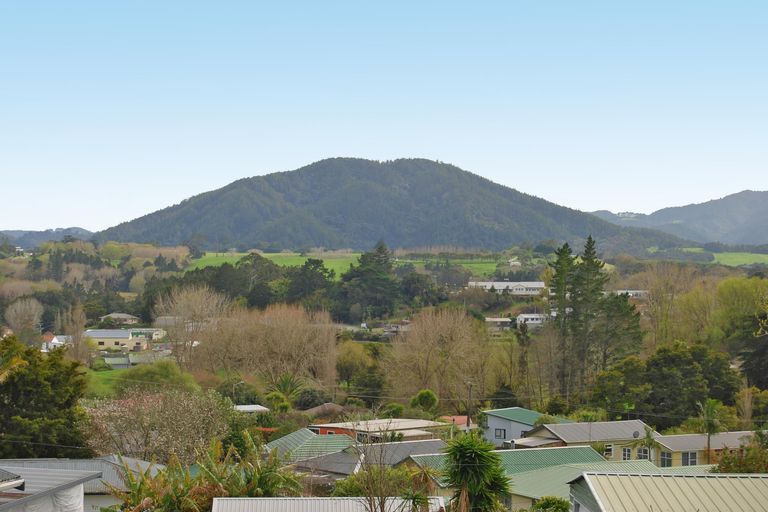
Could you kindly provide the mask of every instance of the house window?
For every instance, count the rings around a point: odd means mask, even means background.
[[[613,444],[606,444],[604,447],[603,456],[606,458],[612,458],[613,456]]]
[[[690,466],[697,465],[697,452],[682,452],[682,466]]]
[[[622,448],[622,460],[631,460],[631,448],[630,448],[624,447],[626,448]]]
[[[661,467],[671,467],[672,465],[672,453],[670,452],[662,451],[660,455],[660,459]]]
[[[495,439],[506,439],[506,429],[496,428],[494,432],[494,435]]]
[[[98,344],[100,346],[104,346],[105,344],[105,342],[103,341],[99,341]]]
[[[646,447],[639,447],[637,450],[637,459],[642,460],[648,460],[649,458],[649,449]]]

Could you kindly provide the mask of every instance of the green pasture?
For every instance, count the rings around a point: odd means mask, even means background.
[[[94,371],[90,370],[87,373],[87,393],[89,397],[98,398],[110,397],[114,395],[115,391],[115,383],[119,380],[120,374],[126,371],[125,369],[117,369],[115,370]]]

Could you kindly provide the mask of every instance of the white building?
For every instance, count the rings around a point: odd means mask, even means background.
[[[490,281],[471,281],[467,284],[469,288],[480,288],[489,291],[493,290],[497,293],[507,293],[514,296],[527,297],[534,297],[539,296],[546,287],[545,283],[540,281],[528,282],[491,281]]]

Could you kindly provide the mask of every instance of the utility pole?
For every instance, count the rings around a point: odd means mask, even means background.
[[[472,390],[473,384],[471,381],[467,381],[468,389],[469,392],[468,395],[467,421],[466,422],[467,430],[469,431],[471,424],[472,401]]]

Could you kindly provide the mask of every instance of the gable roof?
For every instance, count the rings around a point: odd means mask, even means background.
[[[126,490],[124,478],[124,469],[117,456],[113,455],[107,457],[92,459],[8,459],[0,460],[0,465],[12,470],[21,468],[75,471],[97,472],[101,473],[101,477],[84,483],[84,494],[109,494],[107,483],[119,489]],[[152,465],[148,462],[130,458],[122,458],[132,472],[145,471],[151,466],[153,475],[164,466],[160,465]]]
[[[289,462],[296,462],[343,450],[353,444],[354,440],[348,436],[344,435],[319,435],[307,429],[301,429],[269,443],[265,447],[269,451],[277,450],[277,456]]]
[[[5,470],[0,469],[0,491],[10,488],[15,488],[20,490],[24,490],[24,482],[22,478],[18,475]]]
[[[4,466],[6,470],[10,469],[24,480],[24,490],[6,489],[0,497],[0,511],[24,509],[24,505],[55,493],[71,488],[102,476],[100,472],[86,471],[71,471],[24,467],[10,467]]]
[[[598,473],[587,472],[570,483],[576,484],[582,482],[586,483],[598,508],[595,512],[646,512],[650,510],[661,512],[666,511],[687,512],[765,512],[768,501],[768,474],[743,474],[739,475],[725,474],[690,475],[660,474],[632,474]]]
[[[655,439],[665,447],[673,451],[697,451],[706,450],[707,446],[707,435],[695,433],[693,434],[669,435],[660,435]],[[734,431],[732,432],[723,432],[711,435],[710,443],[711,449],[716,450],[724,448],[734,449],[749,441],[753,435],[753,431]]]
[[[396,418],[384,418],[382,419],[376,419],[336,423],[316,424],[310,425],[309,428],[330,428],[347,430],[357,432],[378,433],[396,431],[417,430],[439,427],[446,427],[446,424],[422,419]]]
[[[547,424],[539,426],[527,433],[525,437],[543,437],[547,432],[567,443],[630,440],[644,435],[646,424],[640,420],[625,420],[623,421],[589,422],[558,424]]]
[[[364,498],[356,497],[334,498],[300,497],[284,497],[280,498],[214,498],[212,512],[367,512],[368,507]],[[387,498],[386,508],[387,512],[399,512],[405,510],[410,510],[410,502],[401,498]],[[429,497],[428,512],[437,512],[446,508],[442,497]]]
[[[131,331],[127,329],[89,329],[84,332],[84,335],[89,337],[96,338],[101,338],[105,339],[109,338],[118,339],[131,339]]]
[[[510,408],[494,409],[482,411],[484,414],[527,425],[533,426],[540,417],[544,415],[544,414],[537,411],[528,409],[521,407],[508,407]],[[557,418],[558,423],[569,423],[570,420],[563,418]]]
[[[522,472],[570,463],[580,463],[601,462],[606,460],[590,446],[575,446],[573,447],[537,448],[525,449],[495,450],[494,453],[500,457],[502,466],[506,475],[514,475]],[[444,473],[447,466],[448,458],[446,454],[416,455],[410,457],[418,465],[423,468],[427,467]],[[436,482],[443,488],[447,485],[446,478],[442,477]]]
[[[565,464],[518,473],[513,477],[512,494],[537,499],[543,496],[555,496],[568,499],[570,488],[568,483],[588,471],[593,471],[623,473],[661,473],[661,469],[648,460],[614,461],[604,461],[598,462],[571,464]]]
[[[349,475],[355,473],[362,464],[395,466],[406,460],[413,455],[430,454],[443,450],[447,444],[441,439],[424,440],[380,443],[364,446],[350,446],[342,451],[304,460],[296,464],[297,468],[310,471],[342,475]]]

